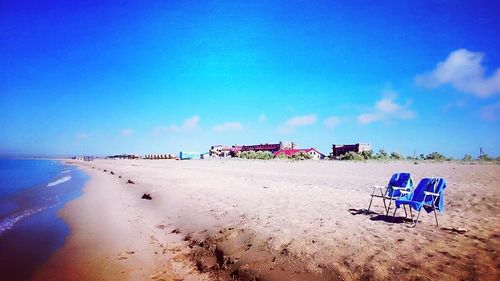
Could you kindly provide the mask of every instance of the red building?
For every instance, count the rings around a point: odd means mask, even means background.
[[[281,149],[281,145],[280,143],[276,144],[269,144],[265,143],[267,144],[251,145],[244,145],[242,146],[240,151],[269,151],[274,153],[275,152]]]

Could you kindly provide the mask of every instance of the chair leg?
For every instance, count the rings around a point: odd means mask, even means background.
[[[433,210],[436,222],[436,226],[440,226],[438,224],[437,214],[435,208],[433,208]]]
[[[405,218],[407,218],[407,214],[406,205],[403,205],[403,206],[405,213]]]
[[[394,222],[395,216],[397,209],[398,208],[395,208],[392,218],[393,223]]]
[[[367,212],[369,212],[372,204],[373,198],[373,194],[372,194],[368,209],[367,208]]]
[[[419,217],[421,210],[421,208],[418,212],[416,219],[414,223],[413,227],[417,227],[416,226],[418,222]]]
[[[386,216],[389,214],[390,208],[392,201],[393,200],[389,199],[389,204],[386,211]],[[385,200],[384,201],[385,203]]]

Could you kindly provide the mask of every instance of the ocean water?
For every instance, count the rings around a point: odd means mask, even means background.
[[[74,167],[65,164],[59,161],[46,160],[0,159],[0,280],[26,280],[59,248],[64,244],[65,239],[70,232],[69,228],[63,220],[57,216],[57,212],[69,201],[79,196],[82,188],[88,179],[86,175]]]

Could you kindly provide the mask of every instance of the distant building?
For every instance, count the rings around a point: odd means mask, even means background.
[[[130,154],[122,154],[118,155],[112,155],[105,157],[108,159],[137,159],[142,158],[138,155]]]
[[[293,149],[297,147],[296,143],[289,141],[280,141],[280,149]]]
[[[326,156],[314,148],[308,148],[306,149],[282,149],[275,152],[274,151],[274,156],[277,156],[283,154],[289,157],[293,157],[296,153],[303,152],[311,156],[312,159],[316,159],[317,160],[322,159]]]
[[[212,145],[209,151],[209,155],[215,157],[227,157],[231,156],[231,147],[226,146],[222,145]]]
[[[210,156],[217,157],[235,157],[239,152],[248,151],[268,151],[272,153],[284,149],[294,149],[296,145],[292,142],[282,142],[270,144],[269,143],[252,145],[234,145],[230,147],[223,145],[212,145],[209,151]]]
[[[357,144],[337,145],[333,144],[332,147],[332,151],[330,155],[330,159],[335,159],[342,155],[352,151],[353,152],[360,153],[364,151],[368,151],[372,149],[370,144],[365,144],[357,143]]]
[[[94,156],[84,156],[83,159],[85,161],[94,161]]]
[[[236,157],[237,154],[241,151],[242,147],[242,146],[235,145],[231,147],[230,152],[230,156],[232,157]]]
[[[170,159],[178,159],[176,155],[177,154],[148,154],[144,155],[143,159],[153,160]]]
[[[294,149],[296,145],[292,142],[280,142],[276,144],[267,144],[269,143],[254,145],[244,145],[241,147],[241,151],[269,151],[273,153],[279,150],[284,149]]]
[[[179,159],[182,160],[200,159],[202,159],[202,155],[201,153],[193,152],[182,152],[182,150],[179,154]]]
[[[249,145],[243,145],[241,149],[241,151],[269,151],[274,153],[275,152],[281,149],[281,145],[280,143],[276,144],[271,144],[265,143],[267,144]]]

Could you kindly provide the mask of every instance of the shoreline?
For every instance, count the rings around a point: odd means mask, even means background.
[[[0,257],[1,264],[0,268],[1,276],[6,280],[26,280],[60,248],[69,234],[69,226],[63,219],[58,216],[58,211],[64,208],[67,203],[79,197],[87,178],[86,174],[80,171],[76,167],[67,165],[59,161],[50,160],[46,163],[34,162],[27,166],[25,162],[20,166],[14,163],[13,167],[33,168],[33,170],[27,171],[16,169],[12,171],[19,171],[21,176],[27,178],[29,182],[37,184],[28,184],[1,199],[2,206],[13,206],[10,210],[8,208],[4,210],[0,227],[0,247],[2,251]],[[16,173],[11,174],[15,177]],[[43,173],[44,177],[40,177]]]
[[[115,178],[104,175],[99,175],[100,171],[91,169],[85,166],[66,161],[79,169],[90,177],[83,189],[82,196],[68,203],[58,214],[70,227],[70,233],[62,247],[36,272],[31,280],[147,280],[153,271],[154,259],[148,245],[145,240],[141,238],[142,234],[141,226],[131,212],[127,212],[126,207],[121,204],[130,200],[127,193],[122,190],[122,183]],[[116,200],[120,197],[120,205],[108,203]]]
[[[356,280],[365,278],[379,280],[401,277],[405,279],[422,278],[459,280],[465,278],[496,279],[500,275],[498,269],[498,219],[495,215],[500,209],[497,189],[500,180],[496,176],[500,168],[496,165],[468,165],[452,163],[438,163],[415,165],[411,163],[327,163],[304,162],[300,163],[249,161],[184,161],[98,160],[94,162],[67,161],[92,176],[79,198],[67,204],[59,214],[71,226],[71,233],[65,244],[35,276],[34,280],[232,280],[250,280],[255,277],[271,280]],[[404,223],[390,223],[380,214],[381,202],[374,204],[374,214],[359,215],[351,211],[367,207],[371,184],[385,183],[393,171],[411,171],[416,180],[432,174],[445,177],[448,181],[445,214],[439,214],[440,227],[436,227],[431,216],[423,215],[417,229],[408,228]],[[446,229],[456,226],[467,227],[468,233],[460,235]],[[140,199],[144,193],[151,194],[152,200]],[[480,195],[468,193],[472,189]],[[130,178],[135,184],[126,184]]]

